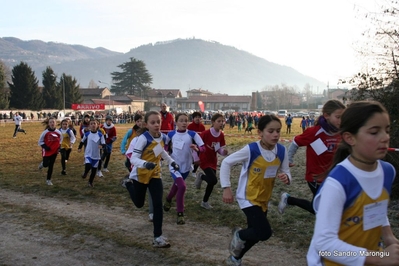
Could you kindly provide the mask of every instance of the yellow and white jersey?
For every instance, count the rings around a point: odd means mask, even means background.
[[[68,128],[64,130],[65,129],[60,128],[59,131],[61,132],[62,136],[61,149],[71,149],[72,145],[75,143],[76,139],[76,138],[72,130]]]
[[[149,183],[150,179],[155,178],[161,178],[161,171],[160,162],[162,157],[169,165],[173,161],[164,149],[165,142],[166,136],[163,134],[157,138],[152,137],[148,130],[138,137],[130,160],[131,164],[134,165],[129,177],[131,179],[137,180],[139,182],[145,184]],[[156,164],[155,168],[151,170],[146,169],[143,165],[147,162],[151,162]]]
[[[321,186],[314,200],[314,208],[316,212],[316,221],[314,233],[307,257],[309,265],[363,265],[367,254],[367,250],[381,252],[381,243],[382,227],[390,225],[387,216],[387,209],[392,185],[395,175],[395,171],[392,165],[383,161],[379,161],[376,170],[369,172],[356,168],[347,158],[335,167]]]
[[[220,170],[220,179],[222,187],[230,187],[230,169],[234,164],[242,162],[243,164],[240,175],[237,188],[236,195],[237,200],[241,209],[255,205],[262,207],[263,212],[267,210],[269,201],[273,190],[275,179],[278,173],[282,172],[287,174],[291,181],[291,176],[288,164],[287,153],[285,147],[278,143],[273,150],[266,150],[261,147],[259,141],[257,141],[246,146],[242,149],[232,154],[224,159]]]

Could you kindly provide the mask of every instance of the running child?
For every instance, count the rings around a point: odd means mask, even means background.
[[[104,168],[101,170],[104,172],[109,172],[108,167],[112,151],[113,144],[116,140],[117,138],[117,134],[116,129],[113,123],[112,122],[112,117],[110,116],[106,116],[106,118],[105,122],[101,127],[105,130],[106,134],[106,147],[103,153],[102,157],[102,161],[104,161]]]
[[[124,156],[130,145],[132,140],[137,136],[137,132],[142,126],[142,115],[140,114],[136,114],[134,117],[134,123],[135,123],[133,127],[126,132],[128,133],[125,134],[120,146],[120,147],[121,152]],[[131,171],[130,158],[129,156],[128,158],[126,158],[125,166],[129,169],[129,173]]]
[[[91,170],[90,177],[88,183],[88,187],[94,187],[93,183],[97,170],[98,164],[101,159],[100,150],[105,148],[105,140],[104,136],[98,129],[99,123],[95,120],[91,118],[89,125],[90,130],[85,133],[79,145],[78,152],[81,152],[82,147],[84,146],[86,147],[84,152],[85,162],[85,169],[83,175],[82,173],[82,178],[85,179]]]
[[[133,166],[130,162],[131,157],[133,153],[135,145],[136,145],[138,137],[148,129],[144,128],[141,128],[141,127],[137,129],[137,132],[135,129],[134,133],[136,136],[132,139],[128,148],[126,152],[125,153],[126,158],[129,163],[127,164],[125,161],[125,165],[130,173],[133,167]],[[149,216],[149,221],[153,223],[153,213],[154,213],[152,200],[150,192],[148,188],[147,187],[148,196]],[[129,178],[129,174],[123,178],[121,185],[126,188],[126,182]],[[140,121],[140,125],[142,124]]]
[[[204,131],[205,131],[205,127],[201,122],[201,113],[199,112],[194,112],[192,115],[193,120],[187,127],[187,129],[195,132],[199,134],[200,133]],[[199,154],[197,151],[193,150],[192,149],[193,163],[194,161],[192,173],[194,176],[195,178],[197,170],[199,166]]]
[[[165,147],[166,150],[171,147],[171,157],[179,166],[179,171],[175,171],[171,166],[170,172],[174,182],[167,197],[163,207],[165,211],[169,211],[172,204],[172,200],[176,195],[177,217],[177,224],[181,225],[185,224],[184,213],[184,200],[186,189],[186,185],[185,180],[189,174],[193,162],[192,151],[201,152],[205,151],[204,143],[199,135],[195,131],[187,130],[188,120],[188,116],[184,113],[177,114],[175,119],[177,130],[169,132]]]
[[[217,170],[217,154],[225,156],[229,153],[225,148],[225,139],[222,130],[224,119],[222,114],[217,113],[213,115],[211,119],[212,126],[209,130],[203,131],[200,135],[205,145],[205,151],[200,154],[200,166],[204,173],[198,171],[196,176],[195,183],[195,187],[200,190],[203,179],[207,184],[201,205],[204,209],[212,209],[212,207],[208,201],[214,187],[217,183],[216,168]]]
[[[164,145],[166,136],[160,132],[161,120],[161,113],[154,111],[148,111],[143,119],[148,130],[139,136],[135,145],[135,148],[131,157],[131,163],[133,167],[128,180],[124,183],[135,206],[139,208],[143,207],[147,189],[148,188],[151,194],[154,209],[153,224],[154,229],[153,232],[154,236],[153,243],[153,247],[162,248],[170,247],[168,240],[162,234],[163,212],[162,206],[163,192],[163,186],[161,178],[161,170],[160,166],[162,158],[177,171],[179,167],[164,149]]]
[[[101,158],[98,164],[97,170],[97,174],[96,175],[101,178],[104,177],[101,170],[102,168],[103,159],[104,150],[106,149],[100,149],[100,158]],[[101,122],[100,119],[95,119],[97,123],[97,129],[104,137],[105,140],[106,138],[106,133],[104,128],[100,126]]]
[[[317,190],[321,184],[321,180],[319,180],[319,175],[323,173],[328,169],[332,162],[332,159],[341,138],[338,132],[341,120],[341,116],[345,108],[345,107],[339,100],[329,100],[323,105],[322,114],[315,123],[315,126],[306,129],[303,134],[294,137],[293,141],[288,149],[288,155],[290,166],[294,166],[294,156],[298,148],[302,146],[306,146],[306,168],[305,179],[313,195],[313,199]],[[315,215],[311,201],[293,197],[289,194],[285,192],[281,194],[281,199],[278,206],[278,210],[282,215],[287,205],[295,205]]]
[[[395,168],[389,163],[382,160],[387,154],[390,138],[390,119],[386,110],[379,102],[354,102],[343,112],[340,127],[341,142],[334,156],[330,171],[326,172],[323,178],[327,177],[317,193],[313,205],[316,212],[316,219],[313,237],[307,255],[308,265],[316,266],[327,265],[399,265],[399,241],[393,234],[388,217],[388,205],[393,182],[396,175]]]
[[[65,119],[61,121],[61,128],[58,130],[61,132],[62,136],[61,151],[60,149],[61,159],[61,163],[62,169],[61,173],[62,175],[66,175],[66,164],[69,159],[73,144],[75,143],[76,139],[74,132],[70,129],[69,124],[70,124],[69,120]]]
[[[243,163],[236,192],[236,197],[239,205],[246,216],[248,227],[245,229],[238,228],[233,229],[231,242],[229,247],[230,255],[227,260],[227,265],[241,265],[242,258],[247,251],[259,241],[264,241],[270,238],[272,231],[267,217],[268,203],[271,197],[276,177],[286,184],[290,184],[291,179],[286,148],[282,145],[278,143],[282,126],[280,119],[274,115],[263,115],[258,122],[258,133],[260,140],[249,144],[240,150],[225,158],[222,162],[220,172],[220,180],[223,191],[223,202],[228,203],[233,203],[234,198],[231,188],[230,176],[232,166],[238,163]]]
[[[54,164],[62,142],[62,135],[60,131],[56,129],[56,118],[50,117],[49,119],[42,122],[46,127],[45,130],[41,134],[38,143],[38,145],[42,147],[42,155],[43,159],[38,168],[40,170],[44,167],[48,167],[47,174],[46,185],[53,185],[51,179],[53,171]]]

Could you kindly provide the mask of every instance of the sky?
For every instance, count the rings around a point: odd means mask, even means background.
[[[24,40],[38,40],[83,45],[91,48],[102,47],[115,51],[124,53],[141,45],[177,39],[193,38],[217,42],[245,51],[274,63],[291,67],[304,74],[315,78],[334,87],[340,79],[351,77],[362,69],[363,65],[358,55],[359,48],[358,41],[366,26],[362,15],[376,9],[376,0],[282,0],[278,1],[262,0],[129,0],[42,0],[38,1],[21,0],[3,2],[0,20],[0,37],[14,37]]]

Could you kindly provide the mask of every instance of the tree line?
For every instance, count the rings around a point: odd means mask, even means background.
[[[49,66],[42,72],[42,86],[39,86],[39,82],[32,68],[25,62],[21,62],[10,70],[7,67],[1,60],[0,63],[0,109],[28,109],[32,110],[51,109],[70,109],[73,103],[82,103],[83,99],[80,90],[80,86],[75,78],[64,73],[59,77],[54,73],[53,69]],[[121,73],[116,71],[111,73],[113,84],[110,89],[113,94],[120,95],[125,94],[145,96],[152,83],[152,76],[147,70],[144,62],[131,57],[129,61],[117,66],[122,69]]]

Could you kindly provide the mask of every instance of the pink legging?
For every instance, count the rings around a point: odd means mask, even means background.
[[[165,198],[169,201],[171,201],[173,197],[177,196],[176,197],[176,200],[177,212],[184,212],[184,198],[186,189],[186,185],[185,180],[181,177],[179,177],[175,179],[170,191],[167,197]]]

